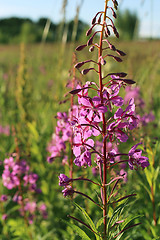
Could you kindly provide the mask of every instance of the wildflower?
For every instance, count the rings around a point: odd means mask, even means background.
[[[144,168],[149,166],[148,157],[142,156],[141,157],[142,151],[143,150],[137,149],[138,145],[142,144],[143,143],[139,143],[135,145],[130,149],[130,150],[128,154],[129,158],[129,162],[128,160],[129,166],[131,170],[136,169],[140,166],[142,167],[143,170]]]
[[[58,176],[59,180],[59,185],[62,186],[66,186],[70,183],[68,182],[72,179],[68,178],[65,174],[60,174],[59,178]]]
[[[74,192],[73,188],[71,186],[67,186],[62,192],[64,197],[68,196],[72,196]]]

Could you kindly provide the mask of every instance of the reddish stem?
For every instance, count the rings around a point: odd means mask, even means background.
[[[103,180],[102,184],[103,188],[102,187],[103,195],[103,208],[104,226],[104,239],[106,239],[107,234],[106,230],[107,226],[107,194],[106,190],[107,178],[107,164],[106,147],[106,137],[105,139],[106,133],[106,122],[105,115],[103,112],[102,116],[103,122],[103,130],[102,132],[104,141],[103,142],[103,154],[104,158],[103,165]],[[104,25],[106,19],[106,15],[107,9],[108,0],[105,0],[105,8],[103,18],[103,23],[101,32],[100,37],[98,53],[98,60],[102,56],[102,52],[103,50],[102,45],[103,41]],[[99,60],[98,67],[99,77],[100,96],[101,100],[101,103],[102,105],[104,101],[103,96],[103,84],[102,79],[103,81],[102,74],[101,64]]]

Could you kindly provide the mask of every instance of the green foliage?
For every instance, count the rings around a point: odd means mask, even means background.
[[[79,237],[80,235],[81,239],[87,240],[91,240],[87,235],[85,232],[86,231],[84,231],[79,227],[76,225],[75,225],[72,223],[62,220],[64,222],[69,226],[70,226],[67,236],[70,235],[70,230],[73,231],[75,231],[78,235]]]
[[[16,84],[17,72],[17,66],[24,66],[23,70],[25,82],[22,89],[21,101],[22,107],[27,114],[23,126],[19,131],[23,132],[22,137],[23,144],[20,144],[22,152],[31,165],[31,170],[39,175],[38,183],[43,192],[37,196],[37,201],[46,203],[48,211],[48,219],[42,219],[38,217],[34,223],[30,228],[35,240],[68,240],[75,240],[83,239],[83,233],[87,235],[90,240],[95,238],[94,233],[81,224],[73,220],[71,222],[65,215],[70,214],[79,219],[83,218],[85,223],[95,228],[97,232],[103,231],[103,219],[99,214],[99,209],[91,203],[84,201],[78,196],[76,196],[76,201],[81,208],[87,206],[87,211],[86,215],[82,210],[72,212],[73,207],[69,205],[69,199],[63,199],[60,188],[58,185],[58,175],[62,171],[63,167],[60,160],[55,161],[51,166],[46,162],[47,154],[47,145],[50,140],[56,121],[54,117],[57,111],[66,111],[68,103],[60,105],[58,103],[66,92],[66,84],[68,77],[68,69],[70,68],[73,45],[68,44],[64,51],[60,65],[59,53],[62,47],[60,43],[41,45],[26,45],[24,53],[25,60],[23,65],[20,60],[20,49],[16,46],[0,46],[1,51],[0,60],[0,124],[4,126],[8,124],[11,128],[17,124],[21,110],[17,106],[15,94],[17,90]],[[119,228],[117,224],[112,228],[117,232],[135,224],[141,222],[141,225],[129,229],[123,233],[121,239],[126,240],[148,240],[159,239],[160,219],[160,206],[159,202],[160,196],[160,173],[159,168],[160,150],[158,140],[156,140],[160,135],[158,130],[160,126],[160,112],[159,80],[160,76],[159,65],[159,55],[160,45],[158,40],[151,42],[138,42],[120,43],[118,48],[123,49],[130,55],[124,62],[124,66],[123,71],[129,72],[129,78],[133,77],[140,87],[147,106],[147,111],[152,109],[156,117],[154,125],[151,124],[142,131],[138,130],[137,135],[143,137],[146,133],[149,139],[146,149],[151,165],[144,171],[136,174],[130,171],[128,178],[128,183],[122,188],[125,193],[132,192],[136,192],[137,196],[136,200],[131,208],[121,203],[114,209],[110,208],[109,214],[112,219],[109,224],[111,228],[118,219],[123,220],[121,214],[123,207],[126,218]],[[9,199],[7,203],[2,203],[0,209],[1,213],[0,220],[0,239],[4,240],[9,239],[28,239],[28,234],[24,232],[25,224],[18,210]],[[0,133],[0,160],[4,160],[5,157],[15,151],[14,137],[11,129],[11,133],[8,137]],[[95,198],[101,193],[95,193],[95,186],[89,185],[84,185],[80,183],[78,186],[79,191],[86,189],[89,196]],[[153,220],[153,212],[151,188],[153,183],[154,188],[157,225],[155,226]],[[12,195],[13,193],[2,186],[2,182],[0,182],[1,186],[0,193]],[[121,68],[115,63],[110,63],[110,67],[113,71],[121,71]],[[92,177],[91,169],[87,168],[83,174]],[[2,222],[1,218],[4,213],[9,214],[8,219]],[[82,58],[89,58],[91,53],[84,51]],[[66,227],[66,222],[59,223],[60,218],[72,224]],[[137,216],[145,216],[132,219],[132,211]],[[40,28],[45,25],[45,20],[38,24]],[[0,172],[2,173],[4,165],[0,165]],[[123,148],[130,149],[124,143]],[[95,79],[94,72],[91,78]],[[98,181],[97,176],[93,180]],[[75,223],[77,227],[72,227]],[[144,48],[148,50],[144,52]]]
[[[21,18],[14,17],[10,18],[2,19],[0,21],[0,43],[5,43],[3,44],[12,43],[32,43],[41,42],[43,33],[44,30],[47,22],[47,18],[41,18],[36,22],[33,21],[27,18]],[[74,26],[74,22],[73,20],[66,23],[65,22],[61,28],[61,23],[56,24],[50,21],[49,30],[45,41],[48,42],[52,42],[62,40],[63,32],[64,32],[66,27],[67,27],[67,41],[71,41],[72,37],[72,34]],[[84,30],[88,25],[80,20],[78,21],[76,39],[74,40],[79,40],[84,32]]]
[[[133,38],[137,38],[138,31],[138,27],[139,23],[138,18],[136,14],[137,13],[133,13],[128,10],[126,10],[123,12],[119,11],[117,15],[117,18],[115,22],[120,34],[120,38],[126,40],[132,40]]]

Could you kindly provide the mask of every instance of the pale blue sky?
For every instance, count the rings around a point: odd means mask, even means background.
[[[63,0],[0,0],[0,18],[8,17],[13,16],[24,17],[28,17],[34,20],[38,20],[41,17],[49,17],[54,22],[58,22],[62,17],[61,9]],[[140,36],[148,36],[152,35],[160,38],[160,0],[119,0],[119,5],[121,10],[128,9],[137,12],[137,16],[138,15],[141,22],[140,29]],[[81,19],[89,24],[94,15],[98,11],[103,10],[104,6],[104,0],[83,0],[83,5],[80,10],[80,19]],[[66,16],[67,20],[73,19],[75,15],[76,11],[76,7],[82,0],[68,0],[68,3],[66,11]]]

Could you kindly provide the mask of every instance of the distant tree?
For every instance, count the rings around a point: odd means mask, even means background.
[[[120,12],[118,13],[118,17],[116,21],[116,25],[119,31],[122,40],[123,39],[128,40],[132,40],[132,39],[137,37],[138,33],[139,21],[136,13],[133,13],[128,10],[123,11],[125,12]]]
[[[41,42],[42,40],[43,33],[48,19],[46,18],[40,18],[37,22],[33,22],[33,21],[27,18],[23,18],[11,17],[13,18],[0,19],[0,43],[17,43],[24,42],[26,43]],[[67,41],[71,41],[72,39],[73,30],[74,26],[74,21],[69,21],[71,22],[65,22],[62,29],[60,29],[60,27],[61,23],[57,24],[50,22],[50,24],[45,41],[50,42],[61,41],[64,34],[63,32],[67,29],[66,33],[66,37]],[[79,40],[84,32],[88,25],[83,22],[79,20],[78,22],[77,29],[76,39],[74,40]],[[61,37],[60,39],[58,38],[60,34],[58,30],[61,30]]]
[[[31,43],[36,42],[36,30],[35,25],[29,22],[25,22],[25,24],[24,22],[21,28],[21,35],[20,33],[21,37],[21,41],[25,43]]]
[[[78,20],[78,24],[77,29],[76,39],[75,39],[76,41],[80,40],[81,37],[84,32],[84,31],[88,26],[89,28],[88,24],[85,23],[80,20]],[[74,25],[74,20],[69,21],[71,22],[65,23],[69,25],[68,26],[67,41],[70,42],[72,39],[72,37]]]

